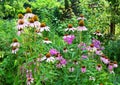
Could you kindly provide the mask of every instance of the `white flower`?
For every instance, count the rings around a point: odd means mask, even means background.
[[[16,54],[16,52],[20,49],[18,48],[12,48],[12,53],[15,54]]]
[[[39,28],[40,26],[40,22],[39,21],[35,21],[34,24],[35,28]]]
[[[50,31],[50,27],[46,26],[46,24],[45,23],[41,23],[40,28],[40,32],[46,31]]]
[[[14,42],[9,46],[16,47],[20,47],[20,43],[18,42]]]
[[[56,59],[53,57],[52,57],[50,53],[47,53],[46,56],[45,55],[42,59],[41,57],[41,61],[47,60],[46,61],[46,62],[50,62],[54,63]]]
[[[35,16],[33,13],[27,13],[24,15],[24,19],[28,19],[31,18]]]
[[[43,39],[43,43],[48,44],[53,43],[47,38],[46,37],[44,41]]]
[[[25,21],[23,19],[19,19],[21,20],[18,20],[17,27],[17,29],[22,29],[26,27]]]

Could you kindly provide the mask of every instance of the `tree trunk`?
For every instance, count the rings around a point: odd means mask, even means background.
[[[113,37],[115,34],[115,22],[111,21],[110,24],[110,35]]]

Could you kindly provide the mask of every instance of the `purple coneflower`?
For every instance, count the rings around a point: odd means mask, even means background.
[[[112,62],[115,64],[113,64],[114,68],[117,68],[118,66],[117,61]]]
[[[27,78],[27,85],[31,85],[32,82],[33,84],[34,78],[32,76],[32,71],[31,70],[27,70],[26,76]]]
[[[86,19],[83,14],[80,14],[80,17],[77,18],[77,20],[85,20]]]
[[[34,17],[35,16],[32,12],[31,8],[27,7],[26,10],[26,14],[24,15],[24,19],[28,19]]]
[[[87,31],[88,30],[84,25],[84,21],[82,19],[79,23],[79,26],[77,27],[77,31]]]
[[[50,49],[50,51],[49,51],[51,55],[57,55],[59,52],[55,49]]]
[[[102,67],[101,63],[100,65],[99,63],[96,67],[97,70],[100,71],[101,71]]]
[[[97,35],[98,36],[102,36],[104,34],[101,34],[99,30],[96,30],[93,34]]]
[[[40,28],[40,30],[41,32],[46,31],[50,31],[50,27],[46,26],[46,24],[45,23],[41,23]]]
[[[86,67],[84,66],[81,67],[81,72],[84,73],[86,72]]]
[[[69,72],[74,72],[75,68],[74,70],[74,67],[70,67],[69,70]]]
[[[46,37],[43,41],[43,43],[48,44],[52,43],[52,41],[51,41],[47,38]]]
[[[114,73],[113,69],[114,69],[113,63],[109,63],[108,68],[108,69],[110,73]]]
[[[73,27],[72,24],[68,24],[68,28],[65,29],[65,31],[71,31],[73,32],[77,29]]]
[[[47,60],[46,61],[46,62],[50,62],[54,63],[56,59],[52,56],[51,55],[50,53],[47,53],[46,56],[45,55],[42,59],[41,57],[41,61]]]

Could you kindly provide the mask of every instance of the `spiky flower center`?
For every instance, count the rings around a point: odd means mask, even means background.
[[[38,29],[37,28],[36,33],[39,33],[41,31]]]
[[[115,64],[117,64],[117,61],[112,62]]]
[[[23,19],[23,15],[22,14],[18,14],[18,18],[21,19]]]
[[[36,15],[33,17],[34,21],[38,21],[38,16]]]
[[[23,19],[22,21],[21,19],[19,22],[19,25],[23,25],[24,23]]]
[[[98,30],[96,30],[96,33],[100,33],[100,31]]]
[[[32,17],[29,21],[30,23],[34,23],[34,19]]]
[[[94,47],[94,44],[90,44],[90,47]]]
[[[47,58],[50,58],[51,56],[50,52],[49,54],[48,52],[46,55]]]
[[[46,38],[43,40],[47,41],[50,39]]]
[[[22,31],[24,29],[21,28],[19,29],[18,30],[18,31]]]
[[[32,13],[32,12],[31,8],[27,7],[26,9],[26,13]]]
[[[84,15],[82,14],[80,14],[80,17],[84,17]]]
[[[67,50],[66,46],[65,48],[64,46],[63,50]]]
[[[72,28],[72,24],[68,24],[68,28]]]
[[[85,68],[85,66],[82,66],[82,68]]]
[[[29,81],[31,81],[31,78],[26,79]]]
[[[14,37],[13,42],[17,42],[19,41],[15,38]]]
[[[109,63],[109,65],[113,66],[113,63]]]
[[[101,66],[101,64],[96,65],[100,68]]]
[[[47,25],[45,23],[41,23],[40,27],[45,27]]]
[[[79,26],[84,26],[84,22],[85,21],[81,20],[80,19]]]

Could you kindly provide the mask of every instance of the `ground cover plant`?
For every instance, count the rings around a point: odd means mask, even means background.
[[[99,2],[93,0],[87,0],[85,3],[84,0],[79,0],[75,3],[71,0],[41,0],[27,0],[23,1],[17,3],[13,1],[7,1],[1,0],[1,9],[7,6],[12,9],[15,9],[17,13],[10,11],[9,10],[8,14],[0,12],[0,13],[5,16],[1,16],[0,23],[0,81],[0,85],[70,85],[120,85],[120,78],[119,71],[120,73],[119,64],[119,48],[120,44],[119,35],[119,19],[116,21],[109,19],[107,13],[109,13],[109,18],[111,13],[100,5],[102,5],[105,7],[112,6],[108,4],[110,3],[114,4],[111,0],[105,1],[103,0]],[[5,19],[10,15],[12,19]],[[116,26],[118,28],[111,27],[111,24]],[[17,9],[15,6],[16,4],[20,5]],[[110,25],[110,35],[108,28]],[[114,18],[118,17],[116,13]],[[73,6],[77,7],[76,10]],[[116,35],[112,32],[115,31]],[[8,4],[12,2],[12,5]]]

